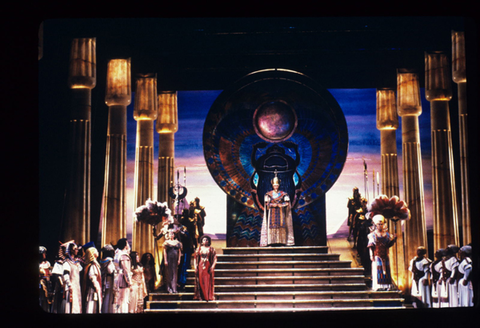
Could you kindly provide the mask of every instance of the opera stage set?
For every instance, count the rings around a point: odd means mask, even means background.
[[[467,19],[451,17],[327,17],[323,18],[266,18],[58,19],[43,21],[39,36],[39,91],[40,195],[39,244],[48,248],[48,258],[53,264],[59,241],[75,240],[80,246],[93,241],[98,249],[125,236],[140,254],[159,251],[150,225],[135,220],[133,211],[151,198],[175,210],[170,188],[184,184],[190,201],[198,195],[207,211],[205,232],[221,239],[215,276],[215,302],[192,301],[193,269],[189,273],[185,291],[174,295],[160,292],[150,294],[145,312],[269,312],[363,310],[403,310],[410,306],[411,273],[407,269],[419,246],[425,246],[431,259],[435,251],[451,244],[477,246],[469,182],[475,179],[468,150],[477,146],[467,108],[476,105],[475,78],[476,67],[476,35]],[[389,252],[395,289],[373,291],[362,267],[329,249],[329,238],[348,240],[340,231],[346,227],[347,200],[356,185],[371,204],[376,195],[397,196],[406,203],[410,212],[409,220],[388,220],[388,228],[398,239]],[[290,200],[294,246],[261,247],[261,240],[266,217],[265,194],[271,190],[275,176]],[[360,132],[349,129],[352,116],[362,124],[365,106],[352,100],[350,109],[342,108],[349,93],[340,90],[366,90],[375,96],[375,122],[365,120],[363,128],[378,140],[372,145],[353,143]],[[356,156],[360,180],[347,180],[348,163]],[[328,196],[338,182],[349,191],[339,198]],[[373,174],[373,187],[365,158],[378,157]],[[421,128],[428,123],[428,146],[421,144]],[[190,96],[208,94],[206,98],[184,107]],[[195,129],[201,131],[198,139],[183,143]],[[344,215],[330,214],[329,207],[340,208]]]

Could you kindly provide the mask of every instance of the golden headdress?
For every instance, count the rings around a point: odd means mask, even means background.
[[[91,262],[94,262],[98,256],[98,252],[96,248],[94,247],[89,247],[85,252],[84,259],[85,257],[85,263],[87,264]]]
[[[275,185],[280,185],[281,180],[277,177],[277,170],[275,170],[275,176],[271,181],[272,186]]]

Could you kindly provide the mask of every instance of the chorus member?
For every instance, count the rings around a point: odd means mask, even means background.
[[[426,257],[427,252],[425,246],[419,246],[417,249],[417,256],[410,261],[409,271],[412,273],[412,279],[411,296],[417,298],[421,303],[421,307],[432,307],[431,301],[430,280],[430,266],[432,261]]]
[[[375,226],[375,230],[367,236],[369,241],[367,246],[369,249],[370,257],[372,264],[372,290],[388,290],[392,289],[392,280],[390,270],[390,264],[388,254],[388,249],[395,244],[396,237],[387,232],[386,224],[386,220],[383,215],[377,214],[372,219]]]
[[[103,296],[102,298],[102,280],[100,264],[98,263],[97,259],[99,255],[98,251],[95,247],[91,246],[85,250],[84,259],[85,267],[84,271],[83,284],[83,291],[84,309],[85,313],[90,314],[101,313]]]
[[[182,244],[175,238],[175,234],[173,230],[169,230],[166,235],[166,240],[163,245],[164,249],[165,277],[165,283],[166,289],[168,293],[177,293],[178,269],[182,255]]]
[[[430,267],[430,271],[432,276],[432,288],[431,292],[432,306],[434,308],[440,308],[440,303],[442,284],[442,265],[443,267],[442,261],[445,254],[445,249],[438,249],[435,253],[435,259],[432,263]]]
[[[200,239],[200,245],[197,249],[194,254],[195,280],[194,299],[210,301],[215,299],[214,292],[214,272],[217,261],[215,248],[211,246],[211,238],[208,236],[202,236]]]
[[[442,272],[443,293],[441,296],[441,307],[458,307],[458,287],[457,282],[455,279],[455,274],[456,268],[459,264],[456,254],[458,253],[459,247],[455,245],[448,245],[446,251],[446,256],[444,257],[442,266],[443,272]]]
[[[62,307],[64,292],[63,269],[63,263],[65,259],[65,246],[61,244],[55,258],[55,262],[52,271],[52,275],[51,277],[53,288],[52,313],[58,314],[63,313],[63,307]]]
[[[118,291],[118,295],[115,302],[117,306],[116,313],[128,313],[129,297],[130,287],[132,283],[131,280],[131,265],[130,250],[130,246],[126,238],[121,238],[117,243],[116,247],[118,251],[116,255],[115,254],[118,264],[118,274],[117,281]]]
[[[144,300],[147,295],[147,291],[145,283],[144,274],[144,269],[140,261],[140,258],[137,252],[131,252],[130,256],[132,263],[131,269],[132,273],[132,284],[130,288],[130,294],[129,313],[142,313],[144,310]]]
[[[458,281],[459,307],[473,307],[473,286],[471,277],[472,267],[472,262],[471,257],[472,249],[470,245],[462,246],[459,251],[460,263],[458,266],[459,279]]]
[[[144,253],[141,258],[141,263],[143,267],[144,273],[145,284],[148,292],[153,292],[155,289],[155,280],[156,276],[155,269],[155,264],[153,255],[150,253]]]
[[[102,249],[102,259],[99,264],[100,264],[102,280],[102,296],[103,296],[101,313],[115,313],[114,306],[114,282],[115,266],[113,258],[114,254],[114,249],[112,245],[106,244]]]
[[[65,283],[65,302],[64,313],[69,314],[77,314],[82,313],[82,302],[80,282],[80,273],[83,269],[80,263],[77,258],[78,252],[78,246],[72,241],[67,243],[66,248],[65,260],[63,264],[63,279]]]
[[[51,312],[52,295],[53,293],[51,279],[51,274],[52,268],[50,262],[46,259],[47,255],[47,249],[43,246],[39,246],[39,301],[40,307],[46,312]]]

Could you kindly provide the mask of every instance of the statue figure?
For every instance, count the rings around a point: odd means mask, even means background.
[[[271,182],[273,189],[265,194],[264,203],[264,218],[262,226],[261,235],[260,246],[265,246],[286,245],[290,246],[295,244],[294,239],[291,204],[288,193],[279,189],[281,180],[280,182],[275,171],[275,176]]]
[[[192,228],[192,240],[194,240],[194,245],[195,249],[198,245],[197,243],[199,236],[203,236],[203,228],[205,224],[205,220],[206,214],[205,207],[200,205],[200,200],[197,196],[194,201],[190,202],[188,215]],[[188,224],[187,227],[188,229]]]
[[[394,243],[396,239],[396,236],[392,236],[387,230],[386,225],[386,220],[384,216],[380,214],[376,214],[372,219],[375,225],[375,230],[368,235],[369,241],[368,246],[370,250],[370,258],[372,262],[372,290],[392,290],[392,280],[390,270],[390,264],[388,254],[388,250]]]
[[[425,256],[427,252],[424,246],[419,246],[417,249],[417,256],[410,261],[409,271],[412,273],[412,280],[411,295],[419,300],[418,307],[431,307],[430,276],[430,268],[432,261]]]
[[[365,215],[367,211],[367,201],[359,192],[358,187],[353,187],[353,196],[348,198],[347,209],[348,207],[348,219],[347,223],[349,227],[349,234],[347,240],[354,242],[354,247],[356,247],[358,238],[359,228],[363,220],[365,220]]]

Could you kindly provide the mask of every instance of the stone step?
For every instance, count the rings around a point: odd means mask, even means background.
[[[335,261],[339,260],[339,254],[321,253],[281,253],[277,254],[221,254],[217,255],[217,262],[230,262],[234,261],[238,262],[247,261]]]
[[[396,299],[401,298],[401,292],[397,291],[373,291],[369,290],[347,291],[297,291],[264,291],[242,292],[216,292],[215,297],[217,301],[236,300],[307,300],[334,299]],[[174,301],[193,300],[194,293],[192,292],[168,293],[164,292],[149,293],[149,301]]]
[[[290,284],[323,284],[346,283],[364,283],[364,276],[358,274],[352,275],[336,275],[314,276],[311,275],[307,276],[291,276],[293,275],[285,276],[233,276],[215,277],[215,285],[258,285],[265,284],[269,285]],[[194,277],[187,277],[187,284],[193,284]]]
[[[216,269],[234,269],[241,268],[248,269],[263,268],[267,269],[282,268],[346,268],[351,268],[351,261],[329,260],[322,261],[245,261],[217,262]]]
[[[215,277],[233,277],[256,276],[326,276],[349,275],[362,275],[364,271],[363,268],[286,268],[252,269],[237,268],[233,269],[215,269]],[[190,268],[187,272],[188,277],[194,277],[194,270]]]
[[[269,307],[261,308],[210,308],[192,309],[188,308],[184,309],[175,308],[171,309],[145,309],[145,313],[162,313],[189,314],[200,313],[204,314],[209,313],[238,313],[297,313],[320,312],[325,311],[330,312],[373,311],[377,311],[381,310],[388,311],[405,309],[405,306],[380,306],[358,307],[336,307],[294,308],[267,308]]]
[[[194,290],[194,268],[188,270],[187,283],[183,292],[176,293],[156,292],[149,295],[145,312],[152,313],[171,312],[175,313],[216,312],[228,313],[329,311],[385,309],[404,309],[404,299],[399,291],[372,291],[367,287],[363,268],[352,268],[352,261],[341,261],[339,254],[328,253],[328,247],[318,246],[313,247],[301,246],[292,247],[246,247],[222,248],[223,253],[217,255],[217,263],[215,271],[215,300],[210,302],[193,300]]]
[[[355,291],[366,290],[367,288],[366,284],[362,281],[353,283],[344,282],[330,283],[320,283],[312,284],[314,283],[300,284],[301,283],[293,284],[290,283],[282,284],[226,284],[220,285],[216,283],[215,288],[215,293],[220,292],[247,292],[270,291],[280,291],[284,292],[291,291]],[[194,291],[194,286],[189,284],[185,286],[185,291],[190,292]]]
[[[403,298],[379,298],[377,299],[332,299],[300,300],[295,299],[285,300],[276,299],[260,300],[247,300],[203,301],[196,300],[174,301],[153,301],[148,303],[148,310],[161,309],[235,309],[282,308],[296,309],[301,308],[329,308],[348,307],[352,308],[379,307],[402,307]]]
[[[279,247],[232,247],[222,248],[223,254],[270,254],[293,253],[328,253],[328,246],[283,246]]]

